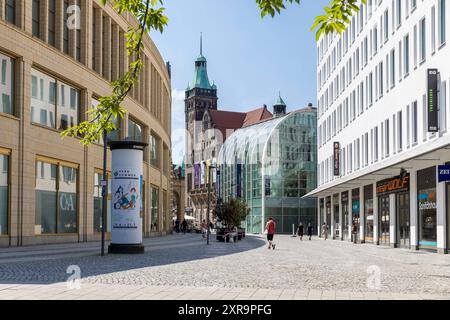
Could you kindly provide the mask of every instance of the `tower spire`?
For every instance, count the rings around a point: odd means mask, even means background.
[[[202,54],[203,50],[202,33],[201,31],[200,38],[200,56],[204,55]]]

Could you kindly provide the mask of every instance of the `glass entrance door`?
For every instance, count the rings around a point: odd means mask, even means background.
[[[380,245],[384,245],[389,246],[390,242],[390,203],[389,196],[379,197],[379,212],[380,238],[379,236]]]
[[[406,248],[410,248],[410,198],[409,193],[401,193],[397,195],[397,211],[398,211],[397,215],[398,219],[398,238],[397,242],[399,247]]]
[[[348,205],[348,201],[342,203],[343,217],[343,238],[344,240],[348,240],[349,230],[349,214]]]

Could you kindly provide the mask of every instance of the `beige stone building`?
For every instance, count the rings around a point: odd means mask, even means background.
[[[137,20],[126,14],[120,15],[108,4],[103,7],[100,0],[0,0],[0,246],[15,246],[69,242],[82,242],[100,239],[101,218],[102,142],[84,148],[76,138],[61,138],[60,133],[66,128],[86,119],[86,111],[98,103],[98,98],[110,94],[110,83],[125,73],[132,58],[127,57],[124,36],[129,25],[137,26]],[[149,143],[144,155],[144,196],[142,214],[144,222],[144,237],[165,234],[171,227],[170,175],[171,167],[171,100],[170,71],[150,37],[145,37],[144,70],[140,76],[140,82],[126,99],[123,106],[129,111],[119,124],[120,130],[111,134],[115,138],[131,138]]]

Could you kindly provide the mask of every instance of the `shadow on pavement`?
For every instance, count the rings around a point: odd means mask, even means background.
[[[49,284],[67,281],[74,271],[68,272],[68,267],[77,266],[81,272],[81,278],[85,278],[128,271],[139,272],[139,269],[181,263],[237,254],[265,246],[265,239],[255,236],[249,236],[236,243],[220,243],[215,240],[215,235],[211,236],[210,246],[206,246],[206,241],[196,234],[176,234],[157,238],[144,239],[145,253],[140,255],[108,255],[101,257],[99,253],[100,249],[100,243],[92,243],[59,245],[19,248],[15,251],[11,248],[0,250],[0,284]],[[121,275],[116,275],[119,280]]]

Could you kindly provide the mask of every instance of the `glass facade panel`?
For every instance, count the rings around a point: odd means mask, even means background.
[[[56,164],[40,161],[36,161],[36,203],[35,226],[35,234],[53,234],[76,233],[78,222],[78,209],[77,205],[78,201],[77,185],[78,173],[77,169]]]
[[[56,227],[57,205],[57,165],[38,161],[36,163],[36,203],[35,226],[35,234],[55,234],[57,230]]]
[[[151,202],[152,200],[151,214],[151,224],[150,228],[152,232],[156,232],[159,231],[159,189],[155,187],[151,187],[152,194]]]
[[[4,113],[13,114],[13,109],[14,87],[14,60],[7,56],[0,53],[0,112]]]
[[[419,246],[435,248],[437,247],[437,212],[436,189],[436,167],[431,167],[417,172],[418,190],[418,200],[419,222]]]
[[[149,151],[150,153],[150,164],[155,167],[158,168],[160,167],[160,162],[158,148],[158,138],[153,135],[150,135]]]
[[[45,74],[33,69],[32,72],[32,86],[31,109],[31,122],[38,123],[38,124],[52,128],[56,128],[55,125],[55,118],[56,104],[55,95],[56,97],[55,87],[56,81],[52,78]]]
[[[9,223],[8,215],[9,209],[9,156],[4,155],[0,154],[0,235],[7,235],[9,231],[8,223]]]
[[[94,178],[94,192],[93,196],[94,200],[93,207],[94,205],[94,232],[100,233],[102,230],[102,210],[103,206],[102,189],[103,174],[95,171]],[[108,187],[107,214],[106,219],[107,227],[106,231],[109,232],[111,231],[110,225],[111,217],[111,189],[110,191],[111,181],[108,176]]]
[[[302,199],[301,197],[316,188],[316,109],[308,108],[290,114],[265,121],[252,126],[240,129],[228,138],[220,151],[217,161],[221,171],[220,196],[224,201],[234,198],[240,198],[246,202],[252,212],[246,222],[246,228],[248,233],[262,233],[264,221],[273,216],[279,233],[292,233],[292,225],[297,225],[301,222],[306,226],[309,222],[317,231],[316,211],[317,199]]]

